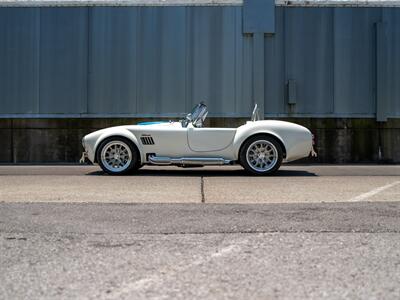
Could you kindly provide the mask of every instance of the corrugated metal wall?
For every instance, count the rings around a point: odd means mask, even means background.
[[[0,8],[0,116],[35,116],[46,115],[121,116],[175,115],[188,110],[195,102],[206,100],[213,116],[245,116],[249,114],[253,104],[253,35],[242,33],[242,6],[213,7],[119,7],[63,8]],[[298,8],[276,7],[276,33],[265,35],[265,76],[265,115],[354,117],[361,116],[374,116],[379,105],[384,105],[388,115],[400,117],[400,8]],[[296,104],[288,105],[287,80],[295,81]],[[376,24],[383,24],[384,32]]]

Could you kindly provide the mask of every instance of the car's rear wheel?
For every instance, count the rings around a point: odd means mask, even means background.
[[[140,166],[140,155],[138,150],[134,144],[129,140],[125,138],[119,137],[112,137],[104,140],[99,146],[97,153],[97,161],[104,172],[113,175],[123,175],[131,172],[138,169]]]
[[[260,175],[268,175],[276,172],[279,168],[282,162],[283,157],[283,153],[282,148],[279,143],[276,139],[270,136],[266,135],[257,135],[246,140],[241,148],[240,153],[240,162],[244,169],[249,172],[253,174]]]

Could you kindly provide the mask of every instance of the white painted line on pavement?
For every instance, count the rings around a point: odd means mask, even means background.
[[[173,276],[176,274],[186,271],[192,267],[201,265],[210,261],[214,258],[218,258],[226,256],[233,252],[238,252],[242,249],[238,244],[234,244],[223,248],[216,252],[211,254],[206,257],[202,257],[192,262],[177,268],[173,270],[168,274],[155,274],[138,280],[130,283],[128,282],[118,290],[114,291],[110,294],[105,296],[106,299],[118,299],[125,298],[122,296],[129,296],[133,292],[148,289],[152,284],[156,284],[165,281],[168,276]]]
[[[240,247],[239,246],[235,244],[236,245],[231,245],[221,249],[221,250],[211,254],[209,258],[218,257],[224,256],[236,250],[236,251],[240,251]],[[201,261],[200,265],[202,263]]]
[[[367,199],[385,190],[395,186],[400,183],[400,181],[395,181],[395,182],[379,187],[374,189],[370,191],[359,195],[348,200],[348,202],[353,202],[362,201]]]

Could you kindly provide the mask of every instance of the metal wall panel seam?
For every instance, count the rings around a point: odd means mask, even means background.
[[[387,97],[386,82],[385,78],[387,75],[388,66],[387,64],[388,60],[387,45],[387,26],[385,21],[376,23],[376,33],[377,31],[376,40],[377,45],[376,50],[376,71],[377,76],[376,81],[377,88],[376,89],[376,118],[378,122],[387,122]]]
[[[234,108],[234,112],[237,113],[237,73],[238,75],[237,68],[237,51],[238,53],[237,44],[237,24],[238,20],[237,16],[237,12],[235,10],[234,17],[234,62],[233,60],[234,66],[234,102],[233,106]]]
[[[186,80],[187,98],[185,102],[186,106],[185,110],[188,111],[191,109],[193,99],[193,73],[189,71],[193,70],[192,47],[194,43],[194,23],[193,19],[194,13],[190,7],[186,7],[185,9],[187,13],[186,23],[187,29],[186,53],[186,61],[187,63],[185,71]]]
[[[253,33],[253,103],[257,103],[259,108],[260,116],[263,120],[265,115],[264,106],[265,99],[264,80],[265,73],[264,64],[265,55],[264,48],[264,33]]]
[[[331,113],[334,114],[335,112],[335,85],[336,83],[335,78],[336,66],[335,68],[336,54],[335,47],[336,43],[335,39],[336,35],[335,25],[336,21],[336,10],[334,7],[332,10],[332,18],[331,16],[332,22],[332,50],[333,48],[332,55],[332,85],[333,83],[332,92],[332,100]]]
[[[92,26],[91,27],[92,17],[92,10],[91,8],[87,8],[87,58],[86,63],[87,61],[86,72],[86,98],[81,100],[81,113],[88,113],[89,109],[90,90],[91,86],[90,84],[91,80],[91,68],[92,60],[91,56],[92,46],[92,34],[91,30]]]
[[[37,113],[40,113],[40,69],[41,49],[41,10],[39,7],[37,10],[37,37],[38,35],[37,42],[37,68],[36,73],[37,79],[36,83],[37,85],[36,92],[37,90],[36,109]]]
[[[35,13],[37,14],[36,21],[36,33],[37,35],[36,44],[37,49],[36,58],[37,67],[36,70],[36,112],[40,114],[40,51],[40,18],[41,10],[40,8],[36,8],[37,12]]]
[[[139,108],[138,107],[138,103],[139,93],[138,95],[139,87],[139,59],[140,55],[137,54],[140,53],[140,48],[136,48],[136,52],[135,63],[135,87],[136,85],[135,94],[135,113],[137,113]],[[135,41],[136,45],[140,45],[139,44],[140,31],[139,33],[141,17],[141,12],[140,8],[137,9],[136,18],[136,32]]]
[[[185,47],[184,56],[185,54],[184,61],[185,64],[184,69],[184,93],[185,97],[184,102],[184,109],[187,110],[188,94],[188,82],[187,78],[188,70],[188,44],[189,31],[188,24],[188,16],[187,7],[185,7],[185,18],[184,22],[185,30],[185,38],[184,49]]]
[[[165,10],[161,10],[154,13],[156,13],[155,21],[156,19],[157,21],[155,25],[155,29],[158,33],[158,47],[156,47],[156,55],[157,61],[155,69],[155,76],[158,87],[155,93],[155,113],[160,113],[161,111],[162,103],[165,99],[162,99],[162,90],[163,86],[162,82],[163,80],[162,71],[164,67],[165,62],[161,56],[161,52],[164,47],[163,38],[161,37],[163,33],[163,26]]]
[[[284,113],[290,113],[289,108],[286,97],[287,97],[287,83],[288,79],[287,58],[287,14],[287,10],[284,9],[282,15],[283,19],[282,22],[283,26],[282,24],[283,29],[282,30],[283,38],[283,42],[284,44],[282,48],[283,52],[283,58],[284,78],[284,83],[283,81],[284,89],[284,96],[282,100],[283,102]]]
[[[42,40],[42,31],[42,8],[39,8],[39,16],[38,41],[39,45],[38,62],[38,100],[39,106],[38,104],[39,110],[38,108],[38,113],[41,113],[42,108],[41,105],[41,78],[41,68],[42,52],[41,48],[43,47],[41,46]]]

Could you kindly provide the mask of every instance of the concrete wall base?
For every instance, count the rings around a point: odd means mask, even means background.
[[[0,119],[0,163],[69,163],[78,162],[82,152],[81,140],[84,135],[101,128],[126,124],[134,124],[140,121],[148,121],[149,119],[131,118],[133,119]],[[319,163],[365,163],[369,162],[394,163],[400,163],[400,119],[390,119],[384,123],[377,122],[373,119],[301,118],[286,118],[285,120],[297,123],[308,127],[316,136],[316,149],[319,158],[310,158],[303,161]],[[238,118],[209,118],[206,125],[213,127],[236,127],[241,125],[248,119]]]

